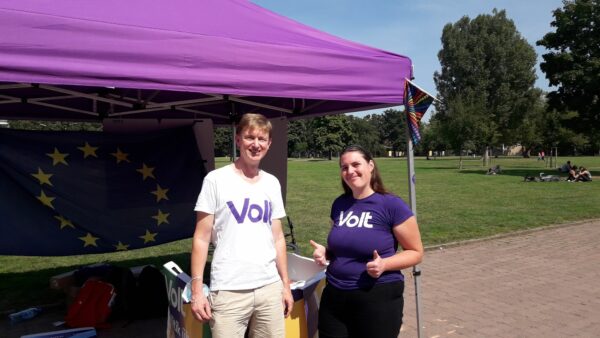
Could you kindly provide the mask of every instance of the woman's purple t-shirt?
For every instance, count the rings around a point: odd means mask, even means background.
[[[333,221],[333,225],[328,237],[328,251],[330,262],[326,272],[328,282],[337,288],[347,290],[369,288],[376,284],[402,281],[404,277],[400,271],[386,271],[377,279],[370,277],[366,270],[366,264],[373,259],[373,251],[377,250],[379,256],[383,258],[392,256],[397,252],[398,243],[393,234],[392,229],[395,225],[401,224],[414,214],[400,197],[390,194],[375,193],[366,198],[358,200],[349,195],[343,195],[337,198],[333,203],[330,216]]]

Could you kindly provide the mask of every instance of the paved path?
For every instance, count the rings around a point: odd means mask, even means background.
[[[461,337],[484,338],[506,337],[511,338],[600,337],[600,220],[546,228],[498,238],[446,246],[429,250],[422,265],[421,292],[423,338]],[[137,321],[125,327],[121,323],[116,323],[112,329],[99,332],[99,337],[165,337],[165,319]],[[58,311],[44,314],[33,320],[11,327],[5,318],[0,321],[0,337],[18,337],[22,334],[52,330],[51,322],[62,319],[63,312]],[[405,294],[405,322],[400,337],[405,338],[417,337],[414,294],[414,281],[408,272]]]
[[[522,233],[516,235],[446,247],[434,248],[426,252],[425,260],[421,266],[421,300],[423,337],[431,338],[454,337],[600,337],[600,220],[595,220]],[[414,289],[414,280],[412,276],[407,279],[405,294],[405,318],[400,337],[417,337]]]

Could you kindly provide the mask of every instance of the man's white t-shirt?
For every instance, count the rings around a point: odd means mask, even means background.
[[[211,266],[211,290],[241,290],[254,289],[280,280],[275,261],[276,254],[270,221],[286,216],[279,182],[275,176],[261,170],[257,181],[252,183],[245,180],[234,171],[234,164],[209,172],[204,179],[203,185],[194,210],[214,215],[214,223],[210,240],[215,246]]]

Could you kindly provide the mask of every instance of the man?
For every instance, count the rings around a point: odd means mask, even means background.
[[[276,177],[258,168],[272,142],[271,136],[272,124],[261,114],[244,114],[237,127],[235,140],[241,155],[234,163],[213,171],[206,176],[195,208],[197,218],[192,247],[191,265],[192,279],[192,310],[197,320],[210,322],[212,336],[217,338],[243,337],[248,325],[250,337],[285,337],[284,318],[292,312],[293,302],[287,272],[286,246],[280,218],[285,216],[280,184]],[[211,239],[215,247],[211,267],[210,296],[203,295],[203,272],[207,258],[209,243]]]
[[[561,166],[558,170],[559,172],[568,173],[571,169],[571,163],[572,162],[568,161],[566,163]]]

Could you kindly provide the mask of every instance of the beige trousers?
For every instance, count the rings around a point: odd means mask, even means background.
[[[238,337],[243,338],[247,327],[249,331],[249,337],[263,338],[270,337],[285,337],[284,314],[282,293],[283,289],[282,282],[280,281],[252,290],[218,291],[210,292],[212,313],[213,317],[210,322],[212,337],[217,338],[233,338]]]

